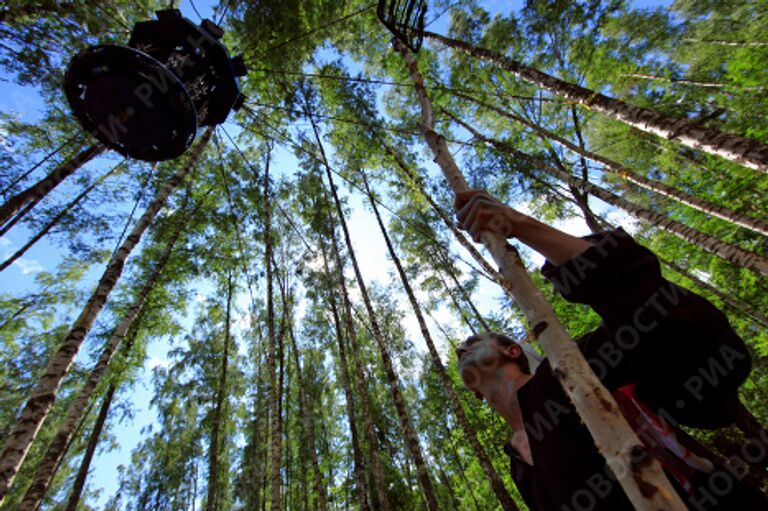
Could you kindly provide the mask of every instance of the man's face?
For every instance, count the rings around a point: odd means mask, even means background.
[[[459,346],[456,351],[458,358],[458,371],[466,387],[475,392],[477,396],[492,402],[497,398],[503,389],[504,373],[503,366],[507,362],[503,348],[490,336],[484,334],[470,337]]]

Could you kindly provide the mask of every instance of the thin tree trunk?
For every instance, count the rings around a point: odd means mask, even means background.
[[[432,482],[416,435],[407,412],[406,406],[391,359],[385,345],[381,331],[357,261],[343,214],[343,210],[334,184],[333,179],[311,111],[308,111],[308,116],[313,128],[317,144],[321,152],[329,185],[334,201],[342,230],[361,294],[366,307],[373,333],[373,337],[378,346],[382,361],[388,380],[394,403],[410,454],[417,468],[418,477],[429,507],[430,511],[438,511],[438,505]]]
[[[462,41],[425,31],[425,36],[480,59],[488,61],[529,82],[533,83],[569,100],[574,101],[611,118],[625,123],[640,130],[678,142],[686,146],[719,156],[741,165],[768,173],[768,146],[758,141],[708,128],[688,120],[671,117],[655,111],[631,105],[623,101],[609,97],[592,90],[561,80],[497,53]]]
[[[700,287],[710,292],[719,298],[726,304],[738,312],[751,319],[759,323],[764,327],[768,328],[768,317],[743,302],[737,298],[722,291],[691,273],[677,264],[669,260],[659,257],[659,259],[662,263]]]
[[[348,421],[353,451],[353,471],[357,496],[359,501],[360,511],[368,511],[370,507],[368,497],[367,479],[361,451],[356,421],[354,394],[352,390],[347,356],[344,344],[343,334],[338,306],[332,284],[335,280],[329,269],[325,244],[321,236],[320,241],[324,272],[330,282],[329,291],[326,296],[330,304],[338,348],[339,361],[341,368],[341,378],[345,397]],[[378,459],[378,452],[370,457]]]
[[[32,186],[10,198],[7,202],[0,207],[0,225],[5,225],[11,218],[16,213],[22,208],[27,205],[33,206],[41,200],[65,179],[86,163],[107,149],[103,145],[97,144],[84,149],[71,159],[58,166],[44,178]]]
[[[44,226],[22,247],[0,264],[0,273],[14,262],[61,221],[74,207],[78,205],[81,200],[97,186],[118,170],[122,163],[111,169],[87,187],[69,203]]]
[[[690,43],[703,44],[708,44],[712,45],[736,47],[764,47],[768,46],[768,42],[750,41],[738,41],[716,40],[704,40],[692,38],[683,38],[682,41]]]
[[[113,398],[116,391],[116,387],[113,383],[109,387],[102,401],[101,407],[92,431],[89,438],[85,453],[78,470],[75,481],[69,495],[65,511],[76,511],[78,506],[87,477],[90,466],[112,403]]]
[[[18,508],[19,511],[33,511],[39,508],[59,465],[74,434],[76,426],[82,418],[92,395],[106,373],[107,368],[129,329],[141,311],[149,295],[154,288],[171,255],[174,246],[181,234],[184,225],[182,220],[168,241],[152,272],[136,296],[133,303],[115,329],[77,397],[70,404],[66,415],[48,448],[42,461],[38,467],[34,478]]]
[[[640,219],[647,221],[656,227],[676,236],[681,239],[740,267],[768,276],[768,258],[742,249],[735,245],[730,244],[654,212],[641,207],[611,192],[591,183],[586,182],[562,170],[552,167],[539,159],[517,150],[507,143],[486,137],[458,118],[451,117],[459,124],[471,132],[479,139],[491,144],[498,149],[513,155],[517,158],[527,161],[559,180],[591,194],[607,203],[622,209]]]
[[[360,399],[369,447],[370,458],[381,511],[390,511],[391,507],[386,488],[386,483],[381,464],[378,440],[376,436],[365,374],[360,356],[356,332],[353,322],[353,311],[343,272],[343,265],[339,248],[335,235],[335,227],[329,215],[332,232],[332,248],[337,268],[339,283],[341,289],[347,333],[357,377],[357,385],[360,390]],[[340,344],[340,357],[344,350],[341,336],[337,328],[337,339]]]
[[[296,376],[298,384],[299,405],[301,409],[300,413],[306,429],[309,442],[308,448],[315,481],[315,490],[317,493],[319,501],[319,507],[321,511],[328,511],[328,501],[319,462],[317,450],[315,443],[315,429],[314,416],[304,391],[305,387],[298,350],[294,336],[292,323],[289,323],[288,330],[288,335],[291,345],[296,372]]]
[[[585,149],[583,145],[578,146],[553,132],[545,129],[517,115],[472,97],[464,95],[459,96],[475,103],[522,124],[534,130],[540,138],[553,141],[579,155],[601,165],[603,169],[616,175],[644,189],[652,191],[715,217],[764,235],[768,235],[768,222],[763,221],[734,211],[730,209],[693,196],[688,193],[665,184],[648,178],[639,174],[615,161]]]
[[[456,227],[456,223],[452,221],[449,215],[435,201],[425,189],[423,179],[415,174],[402,158],[400,154],[392,147],[382,140],[383,149],[391,156],[402,173],[406,178],[407,182],[411,183],[413,188],[424,198],[433,210],[453,234],[456,239],[470,254],[487,273],[501,286],[509,292],[508,286],[503,277],[480,253],[461,231]]]
[[[82,343],[115,286],[122,272],[126,260],[135,246],[139,243],[141,237],[171,194],[187,175],[197,161],[210,137],[211,132],[209,128],[189,157],[188,162],[157,191],[152,201],[125,240],[110,261],[97,286],[80,315],[54,355],[22,411],[12,432],[6,442],[0,457],[0,503],[4,499],[29,449],[53,404],[62,381],[72,365]]]
[[[518,509],[478,440],[475,432],[468,421],[452,382],[443,365],[428,328],[420,306],[382,220],[372,193],[368,185],[367,180],[363,174],[364,185],[379,227],[388,249],[419,325],[422,336],[427,346],[435,369],[439,377],[449,402],[460,425],[489,481],[489,482],[503,509],[509,511],[517,511]]]
[[[624,77],[635,78],[651,81],[659,81],[669,83],[695,86],[705,88],[723,88],[728,86],[728,84],[715,82],[707,82],[685,79],[679,79],[643,73],[623,73],[620,75]]]
[[[228,285],[225,321],[225,339],[220,372],[209,447],[209,465],[206,504],[205,511],[215,511],[219,509],[218,501],[219,475],[219,458],[221,426],[224,404],[227,393],[227,379],[229,355],[231,312],[233,293],[232,275],[230,270],[228,277]]]
[[[270,423],[271,482],[270,511],[279,511],[281,502],[280,496],[281,420],[279,409],[279,390],[277,386],[277,370],[276,366],[277,344],[275,325],[274,300],[273,293],[273,278],[272,257],[270,191],[269,174],[269,156],[268,156],[263,181],[264,213],[265,261],[267,284],[267,312],[268,346],[267,363],[270,394],[271,425]]]
[[[542,294],[535,286],[527,273],[518,253],[502,237],[485,231],[481,236],[482,241],[500,267],[501,273],[511,282],[514,295],[540,344],[548,354],[552,368],[579,415],[592,435],[598,449],[605,459],[632,503],[639,511],[665,509],[671,511],[687,509],[664,475],[658,462],[654,460],[640,466],[632,461],[637,452],[644,452],[644,447],[621,414],[611,395],[602,385],[584,359],[576,344],[572,342]],[[419,126],[443,173],[455,193],[470,189],[451,155],[443,138],[435,132],[432,107],[414,57],[401,43],[396,43],[396,49],[402,54],[414,83],[421,106],[422,116]]]

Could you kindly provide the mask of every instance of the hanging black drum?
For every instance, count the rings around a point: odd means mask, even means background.
[[[64,91],[75,116],[83,127],[108,147],[129,157],[147,161],[169,160],[180,155],[192,144],[198,126],[210,126],[223,123],[231,110],[239,108],[243,100],[237,78],[246,74],[246,67],[241,56],[230,58],[226,47],[221,43],[222,29],[207,19],[198,26],[182,16],[178,9],[157,11],[157,19],[135,24],[128,46],[100,45],[87,48],[72,59],[65,76]]]

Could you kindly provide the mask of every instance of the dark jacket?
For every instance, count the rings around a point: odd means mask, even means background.
[[[725,316],[707,300],[662,278],[658,261],[651,251],[637,244],[622,229],[587,237],[594,245],[582,254],[560,266],[546,263],[542,271],[568,301],[590,305],[603,319],[599,328],[577,340],[580,349],[604,385],[612,392],[631,384],[637,398],[670,424],[709,428],[722,427],[733,422],[738,404],[737,389],[751,370],[751,359],[746,347],[730,326]],[[532,452],[533,467],[522,461],[507,446],[512,462],[512,476],[529,507],[537,511],[617,511],[633,509],[552,372],[548,360],[544,360],[533,376],[517,393]],[[720,466],[711,474],[694,471],[690,482],[694,489],[690,493],[677,486],[692,510],[768,510],[768,501],[744,486],[734,474],[726,473],[733,484],[726,492]],[[716,485],[710,489],[713,474]]]

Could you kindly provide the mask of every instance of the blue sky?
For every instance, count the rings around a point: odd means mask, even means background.
[[[142,383],[138,384],[131,398],[136,414],[133,420],[115,424],[112,430],[120,447],[110,452],[100,452],[94,463],[94,469],[89,480],[89,488],[102,488],[101,504],[117,490],[117,465],[130,463],[130,452],[140,441],[140,429],[154,421],[154,413],[148,406],[151,395],[150,377],[152,367],[167,363],[168,342],[158,342],[149,347],[148,360]],[[350,220],[350,228],[361,260],[365,261],[366,278],[383,282],[389,282],[389,262],[384,255],[386,250],[380,240],[370,235],[370,225],[375,221],[362,205],[359,195],[351,198],[353,216]],[[0,275],[0,285],[5,292],[18,292],[33,288],[33,275],[42,270],[51,271],[60,260],[60,249],[42,241],[17,263]],[[19,86],[6,79],[0,83],[0,111],[17,113],[24,121],[33,121],[39,118],[41,106],[39,93],[33,88]],[[31,233],[22,228],[12,230],[8,235],[0,239],[0,256],[5,257],[24,242]],[[505,12],[520,3],[497,0],[484,3],[491,12]],[[497,306],[498,294],[494,288],[489,287],[480,291],[490,297],[480,307],[489,310]],[[567,220],[560,227],[575,234],[586,234],[586,228],[582,222]],[[214,3],[209,0],[195,0],[196,9],[205,17],[210,17]],[[289,174],[295,166],[291,157],[286,151],[277,162],[277,168],[283,167]],[[182,13],[194,21],[200,21],[187,0],[183,0],[180,5]],[[672,1],[666,0],[653,1],[644,0],[632,2],[639,7],[669,5]],[[116,161],[113,155],[93,162],[90,167],[100,169],[112,164]],[[91,272],[83,285],[93,285],[103,269],[97,268]],[[432,27],[441,31],[442,20]],[[236,131],[228,123],[227,130],[233,135]],[[415,324],[408,327],[416,331]],[[205,294],[205,285],[200,289]]]

